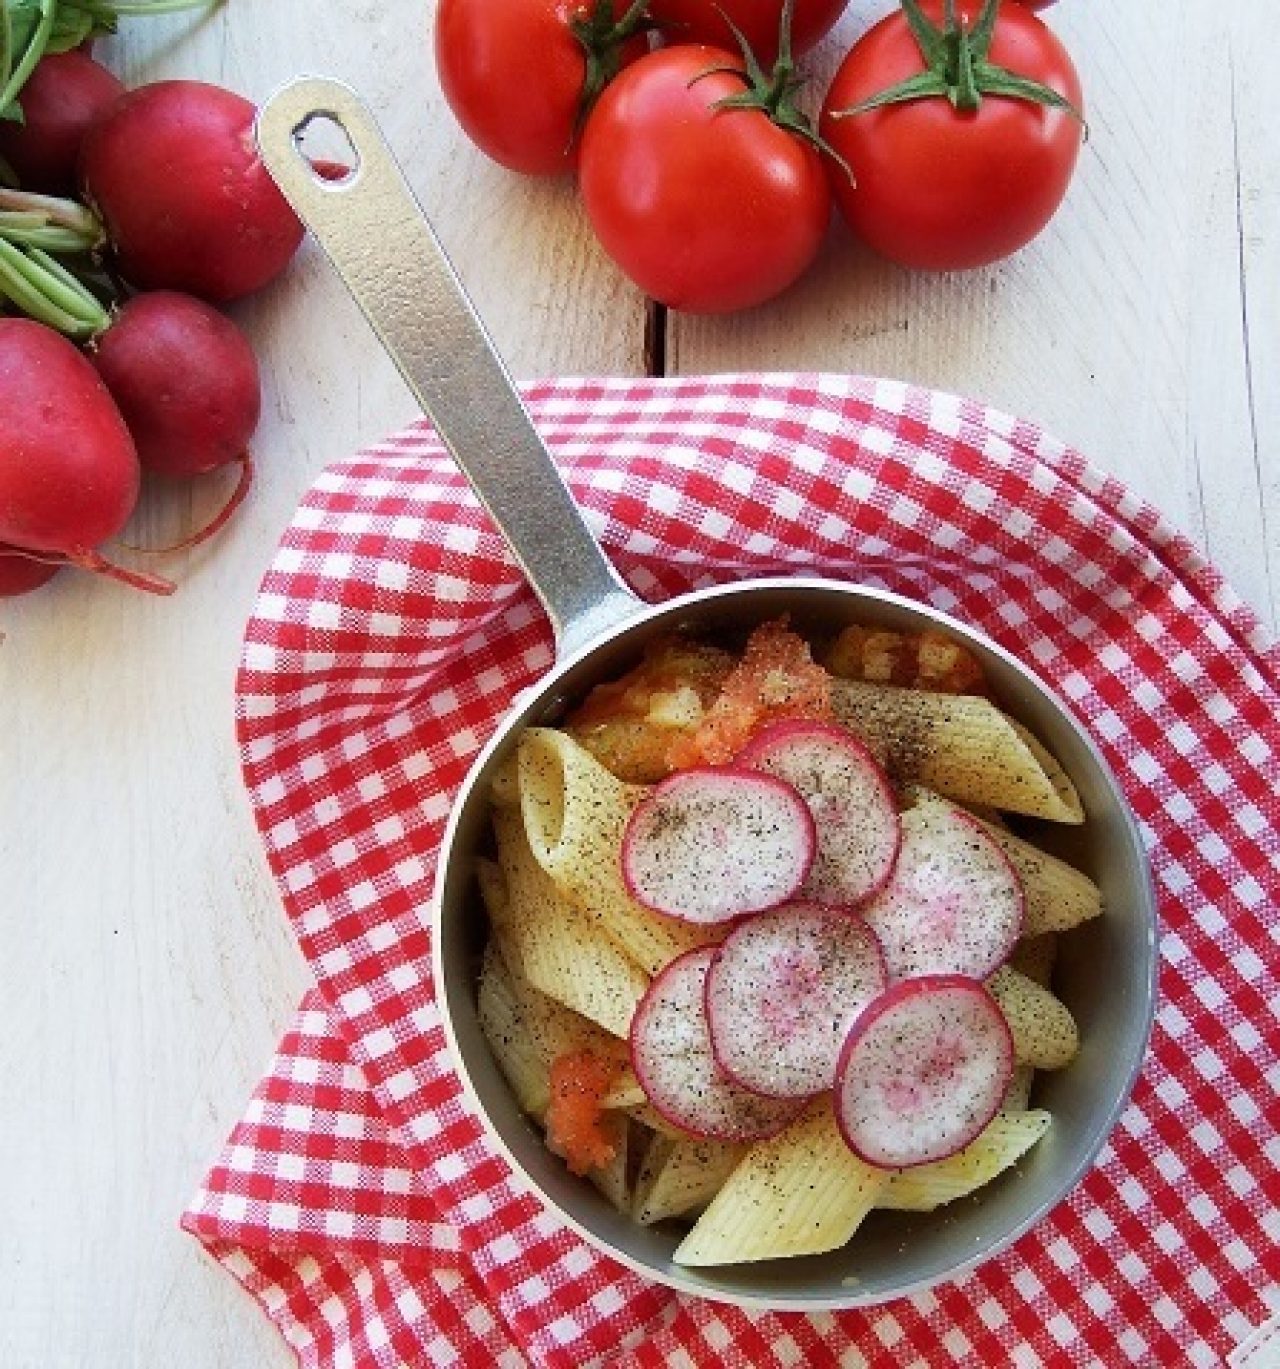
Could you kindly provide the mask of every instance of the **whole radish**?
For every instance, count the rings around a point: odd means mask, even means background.
[[[203,301],[171,290],[138,295],[125,303],[91,349],[91,359],[123,415],[145,469],[172,476],[200,475],[242,459],[259,420],[261,397],[258,363],[246,338],[232,321]]]
[[[140,472],[135,446],[119,410],[91,364],[69,340],[33,320],[0,318],[0,463],[0,541],[13,548],[51,556],[161,592],[173,590],[169,583],[131,573],[106,562],[96,548],[119,532],[130,517],[138,496]]]
[[[230,301],[263,287],[284,269],[301,241],[304,230],[258,158],[253,139],[254,106],[237,94],[203,82],[176,80],[144,86],[123,96],[90,132],[83,146],[80,171],[85,194],[100,214],[123,276],[139,289],[178,289],[212,301]]]
[[[123,83],[82,49],[44,55],[20,93],[23,123],[0,121],[0,157],[10,165],[23,188],[53,195],[65,195],[74,192],[82,142],[88,130],[125,91]]]
[[[0,544],[0,598],[15,597],[28,593],[43,586],[62,568],[59,564],[39,560],[20,550]]]
[[[203,528],[167,551],[197,545],[219,531],[246,497],[254,476],[248,444],[257,426],[261,405],[259,372],[252,347],[233,322],[204,301],[175,291],[156,291],[135,296],[110,311],[87,284],[48,252],[33,244],[21,247],[0,237],[0,296],[7,292],[33,319],[85,345],[134,442],[136,458],[145,469],[172,476],[197,476],[234,463],[240,466],[239,478],[220,511]]]

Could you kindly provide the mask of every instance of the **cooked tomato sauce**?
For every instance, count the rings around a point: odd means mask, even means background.
[[[563,1156],[571,1172],[580,1175],[605,1166],[614,1158],[615,1148],[602,1128],[603,1111],[602,1102],[619,1071],[618,1064],[601,1058],[589,1050],[577,1050],[560,1055],[553,1061],[550,1072],[550,1101],[546,1118],[547,1136],[551,1149]]]
[[[740,660],[727,677],[718,696],[699,725],[690,735],[677,739],[667,752],[671,768],[682,769],[697,765],[724,764],[732,760],[755,732],[768,723],[784,719],[833,721],[830,674],[814,662],[808,644],[790,629],[785,618],[763,624],[752,632]]]

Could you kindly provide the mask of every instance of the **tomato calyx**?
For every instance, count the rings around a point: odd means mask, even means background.
[[[797,73],[792,53],[791,34],[794,0],[785,0],[781,15],[777,60],[768,74],[763,70],[746,37],[724,10],[719,11],[741,49],[744,70],[735,65],[714,65],[701,72],[690,81],[690,85],[714,74],[733,74],[746,82],[746,90],[715,101],[711,107],[716,110],[744,109],[761,111],[778,127],[797,136],[834,160],[852,184],[854,180],[851,168],[845,159],[817,132],[808,116],[795,103],[794,96],[806,82]]]
[[[1083,124],[1083,116],[1072,102],[1049,86],[990,62],[989,54],[999,15],[1000,0],[986,0],[976,21],[968,28],[956,14],[955,0],[945,0],[943,21],[940,27],[925,14],[918,0],[900,0],[903,14],[925,62],[926,69],[846,109],[833,112],[831,118],[847,118],[885,106],[938,97],[946,98],[958,112],[977,112],[985,95],[1000,96],[1034,103],[1065,112]]]
[[[570,31],[583,49],[586,62],[586,71],[576,113],[573,139],[580,134],[587,118],[603,90],[620,71],[622,49],[633,38],[658,26],[648,15],[648,0],[633,0],[621,18],[615,19],[614,0],[595,0],[589,8],[585,5],[569,21]]]

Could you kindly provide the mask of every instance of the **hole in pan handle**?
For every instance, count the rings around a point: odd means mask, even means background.
[[[549,615],[562,657],[640,610],[640,601],[628,590],[592,536],[492,342],[366,105],[349,86],[332,80],[307,77],[280,88],[259,110],[255,131],[260,156],[287,200],[316,238],[500,530]],[[356,164],[342,179],[331,179],[309,159],[302,142],[309,123],[330,120],[347,136]]]

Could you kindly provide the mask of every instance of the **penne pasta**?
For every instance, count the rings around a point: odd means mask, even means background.
[[[489,907],[500,948],[511,966],[539,990],[619,1037],[626,1037],[632,1015],[649,982],[643,971],[625,956],[601,928],[568,901],[532,855],[519,809],[498,809],[493,817],[500,864],[505,881],[505,908]]]
[[[630,1128],[626,1117],[620,1113],[607,1113],[601,1120],[601,1126],[614,1149],[612,1158],[606,1165],[589,1171],[587,1177],[616,1210],[625,1213],[631,1213],[631,1197],[628,1182],[628,1153]]]
[[[556,1057],[569,1051],[587,1050],[622,1067],[627,1057],[627,1044],[542,992],[512,970],[501,955],[496,937],[486,950],[480,975],[477,1004],[479,1024],[499,1065],[526,1113],[541,1121],[549,1101],[550,1066]]]
[[[1017,1162],[1049,1129],[1051,1118],[1049,1112],[1037,1111],[999,1112],[979,1136],[961,1151],[945,1159],[894,1173],[878,1197],[877,1206],[896,1210],[929,1211],[972,1193],[986,1184]]]
[[[550,1100],[548,1064],[527,1032],[508,969],[491,941],[483,959],[477,994],[478,1021],[501,1072],[510,1086],[522,1110],[538,1121],[544,1117]]]
[[[490,791],[491,801],[495,808],[516,807],[519,803],[519,784],[518,753],[512,752],[504,760],[494,773],[490,783]]]
[[[890,1176],[888,1171],[869,1166],[852,1153],[838,1131],[828,1098],[822,1097],[777,1137],[753,1144],[675,1252],[673,1262],[687,1266],[715,1265],[821,1253],[844,1245],[877,1201]]]
[[[1086,875],[1056,857],[1008,831],[984,824],[1015,868],[1023,885],[1026,902],[1025,936],[1032,937],[1068,930],[1100,915],[1103,909],[1101,893],[1097,885]]]
[[[649,1225],[671,1218],[683,1216],[702,1208],[713,1199],[745,1154],[746,1146],[721,1141],[696,1139],[675,1140],[658,1134],[650,1144],[642,1163],[632,1199],[632,1215],[640,1225]]]
[[[1010,1027],[1017,1062],[1039,1069],[1054,1070],[1069,1064],[1077,1052],[1079,1043],[1077,1027],[1069,1010],[1055,995],[1015,969],[1005,964],[986,981],[987,987],[999,1005]]]
[[[564,897],[575,903],[640,967],[652,975],[680,953],[723,937],[723,929],[694,926],[649,910],[630,897],[622,877],[620,855],[623,832],[632,810],[647,791],[642,787],[622,783],[570,736],[550,729],[530,729],[519,747],[519,781],[521,808],[531,850]]]
[[[1071,824],[1080,824],[1085,816],[1073,785],[1049,752],[1026,730],[983,697],[952,695],[837,679],[832,687],[832,702],[838,720],[860,736],[899,784],[920,783],[956,800]]]

